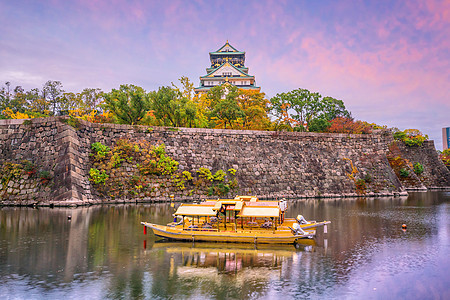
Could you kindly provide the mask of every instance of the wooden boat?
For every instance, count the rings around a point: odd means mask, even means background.
[[[328,225],[330,221],[317,222],[313,221],[306,221],[303,216],[299,215],[295,218],[285,218],[285,212],[287,208],[286,200],[276,201],[260,201],[257,197],[249,196],[238,196],[234,199],[227,199],[209,200],[196,204],[181,204],[174,215],[174,222],[164,225],[141,222],[146,228],[151,228],[156,236],[173,240],[188,241],[225,242],[265,244],[293,244],[302,239],[314,238],[317,227]]]

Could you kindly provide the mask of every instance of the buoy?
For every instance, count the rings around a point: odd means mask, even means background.
[[[407,229],[407,225],[406,224],[402,224],[402,229],[406,230]]]
[[[147,247],[147,241],[145,240],[144,239],[143,244],[144,249],[148,248]]]
[[[328,233],[327,232],[327,225],[324,225],[324,234]]]
[[[147,233],[147,229],[146,228],[148,227],[144,226],[144,235],[148,234]]]

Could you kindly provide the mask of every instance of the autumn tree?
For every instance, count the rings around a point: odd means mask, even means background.
[[[105,101],[104,108],[112,112],[119,123],[135,125],[139,123],[145,116],[147,111],[150,109],[151,105],[148,94],[144,90],[142,87],[129,84],[130,85],[121,85],[119,89],[114,89],[110,92],[104,94],[104,99]]]
[[[258,91],[253,90],[249,90],[239,89],[239,94],[236,100],[238,104],[244,113],[245,116],[240,120],[239,125],[239,129],[264,130],[269,128],[271,122],[268,116],[269,105],[269,101],[265,98],[265,94]]]
[[[367,134],[372,132],[372,126],[366,122],[362,121],[356,121],[351,118],[347,117],[337,117],[337,118],[332,119],[331,124],[327,130],[327,132],[336,133],[362,134]]]

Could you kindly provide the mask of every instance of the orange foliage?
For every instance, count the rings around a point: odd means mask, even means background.
[[[366,122],[360,121],[354,121],[353,119],[344,117],[340,117],[336,118],[331,121],[331,125],[327,130],[327,132],[336,133],[362,134],[367,134],[372,132],[372,126]]]

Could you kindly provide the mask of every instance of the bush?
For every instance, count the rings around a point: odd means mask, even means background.
[[[421,175],[419,174],[423,173],[424,169],[423,165],[418,162],[416,162],[413,167],[414,173],[418,175]]]
[[[231,169],[228,169],[228,173],[232,175],[232,176],[236,176],[235,175],[237,171],[237,170],[233,168],[229,168]]]
[[[36,169],[34,165],[31,161],[25,160],[22,161],[23,167],[23,169],[26,174],[30,176],[34,175],[36,173]]]
[[[394,139],[401,140],[403,141],[404,138],[406,138],[406,133],[402,131],[398,131],[393,134]]]
[[[50,181],[51,180],[51,176],[49,171],[44,170],[39,173],[39,177],[42,183],[46,183]]]
[[[405,178],[409,176],[409,171],[407,169],[403,168],[399,171],[400,176]]]
[[[447,149],[443,151],[439,155],[440,158],[447,167],[450,167],[450,149]]]
[[[221,170],[221,169],[217,171],[214,175],[214,180],[217,181],[224,181],[226,174],[223,170]]]
[[[416,129],[405,129],[407,130],[395,132],[393,136],[394,136],[395,139],[403,141],[406,145],[411,147],[416,146],[420,146],[422,145],[424,141],[428,140],[428,136],[423,134],[418,130]]]
[[[325,119],[321,118],[314,118],[308,125],[308,131],[313,132],[326,132],[329,127],[331,126],[331,122]]]
[[[171,175],[175,173],[178,169],[179,163],[175,160],[168,156],[166,156],[165,147],[164,143],[159,145],[155,147],[153,145],[149,151],[145,149],[140,149],[144,152],[149,154],[144,156],[145,158],[142,164],[139,165],[138,168],[141,174],[144,175],[154,174],[159,175]],[[146,146],[142,143],[141,148]]]
[[[372,182],[372,178],[370,174],[368,173],[366,173],[364,179],[365,182],[368,183]]]
[[[355,184],[357,189],[360,190],[365,190],[366,188],[366,181],[363,179],[359,179],[357,180],[356,180]]]
[[[104,184],[109,177],[110,176],[106,174],[105,170],[102,170],[101,173],[98,169],[94,168],[91,168],[89,172],[91,178],[89,179],[92,181],[96,184],[100,184],[100,183]]]
[[[355,121],[351,118],[343,117],[337,117],[331,121],[331,125],[328,127],[327,132],[336,133],[362,134],[368,134],[372,132],[372,126],[366,122],[360,121]]]
[[[214,176],[212,175],[211,170],[203,167],[198,170],[197,171],[198,174],[200,179],[202,179],[206,181],[212,181],[214,180]]]
[[[106,157],[106,156],[111,150],[108,146],[104,145],[99,142],[98,142],[91,144],[91,148],[94,153],[94,157],[96,160],[100,160]]]

